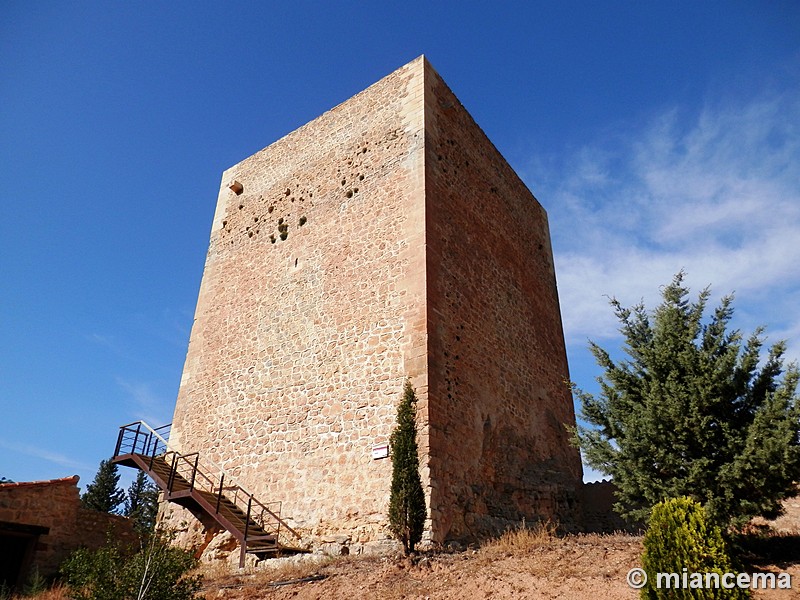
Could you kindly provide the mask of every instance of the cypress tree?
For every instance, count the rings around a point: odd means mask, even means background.
[[[703,504],[715,523],[738,526],[759,515],[770,519],[780,514],[782,501],[797,494],[796,482],[800,481],[800,404],[796,396],[799,375],[796,363],[783,368],[784,342],[776,342],[762,361],[763,329],[758,329],[745,340],[739,330],[727,330],[733,313],[732,296],[725,296],[710,318],[703,318],[710,292],[707,287],[693,303],[687,299],[689,291],[683,284],[683,271],[662,289],[662,302],[651,315],[642,304],[626,309],[616,300],[610,301],[620,322],[628,359],[617,361],[595,343],[589,345],[604,374],[598,378],[600,393],[596,396],[574,389],[582,404],[582,419],[592,427],[579,427],[575,435],[588,464],[612,477],[617,487],[617,510],[626,517],[643,522],[652,506],[664,499],[687,496]]]
[[[392,476],[389,506],[389,527],[394,536],[401,541],[406,555],[414,551],[415,546],[421,539],[425,520],[427,516],[424,493],[420,478],[416,423],[416,395],[411,383],[407,380],[404,387],[404,396],[398,407],[395,428],[390,438],[392,465]]]
[[[120,476],[117,465],[109,460],[102,460],[93,482],[89,484],[81,498],[82,505],[86,508],[103,512],[116,513],[119,506],[124,502],[125,494],[118,486]]]
[[[155,526],[158,507],[158,497],[159,491],[157,486],[149,480],[143,471],[138,471],[137,476],[128,489],[125,500],[123,514],[133,520],[135,529],[143,533],[152,531]]]

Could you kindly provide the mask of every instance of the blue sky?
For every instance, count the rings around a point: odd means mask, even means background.
[[[590,390],[597,372],[585,347],[589,337],[610,349],[620,345],[607,296],[654,306],[660,286],[683,267],[694,290],[711,284],[715,298],[736,290],[736,325],[746,331],[765,324],[771,340],[790,339],[789,356],[800,357],[800,34],[800,4],[793,1],[755,2],[418,2],[388,3],[33,2],[7,0],[0,5],[0,246],[0,475],[20,481],[79,475],[85,485],[113,449],[118,425],[142,418],[159,425],[170,421],[184,360],[221,172],[424,53],[549,212],[572,378]]]

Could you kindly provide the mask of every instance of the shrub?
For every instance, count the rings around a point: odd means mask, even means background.
[[[715,573],[721,578],[726,573],[736,573],[735,569],[719,527],[709,521],[702,506],[691,498],[681,497],[662,501],[653,508],[644,540],[644,552],[642,558],[642,565],[647,575],[647,583],[641,591],[641,598],[645,600],[680,600],[684,599],[701,600],[737,600],[750,598],[749,590],[736,588],[726,589],[706,586],[705,575],[702,583],[704,587],[691,586],[691,573]],[[677,574],[679,579],[678,586],[674,581],[668,588],[662,578],[662,589],[658,589],[657,573]],[[685,571],[690,585],[684,587],[682,578]]]
[[[156,532],[148,538],[146,543],[139,551],[132,554],[114,543],[94,551],[81,549],[73,553],[62,566],[61,572],[75,600],[194,600],[201,584],[201,576],[188,574],[198,563],[190,553],[169,545],[170,537],[162,532]]]
[[[39,572],[38,568],[34,567],[23,590],[24,596],[37,596],[48,590],[48,583],[46,578]]]

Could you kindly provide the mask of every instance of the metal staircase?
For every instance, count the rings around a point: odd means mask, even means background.
[[[168,441],[171,424],[153,429],[143,421],[121,426],[113,459],[114,463],[140,469],[152,479],[164,493],[166,499],[187,508],[196,514],[200,512],[210,516],[238,540],[240,548],[240,567],[244,566],[246,553],[250,553],[262,556],[277,555],[283,550],[300,550],[294,546],[302,537],[280,518],[281,502],[263,504],[243,488],[232,481],[221,468],[207,461],[201,464],[199,453],[182,454],[170,448]]]

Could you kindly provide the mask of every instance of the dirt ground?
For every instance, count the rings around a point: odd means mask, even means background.
[[[519,599],[634,600],[640,594],[626,584],[626,575],[630,569],[640,566],[641,538],[627,535],[601,536],[587,535],[490,544],[479,549],[450,554],[440,553],[425,554],[412,560],[400,557],[346,557],[324,560],[321,564],[285,563],[275,567],[263,566],[251,573],[239,574],[210,573],[206,575],[204,598],[230,600],[290,599],[301,600],[340,598],[353,599],[421,599],[466,600],[488,598],[501,600]],[[758,564],[758,568],[767,571],[791,573],[793,590],[757,590],[753,597],[758,600],[777,600],[800,599],[800,560]]]

